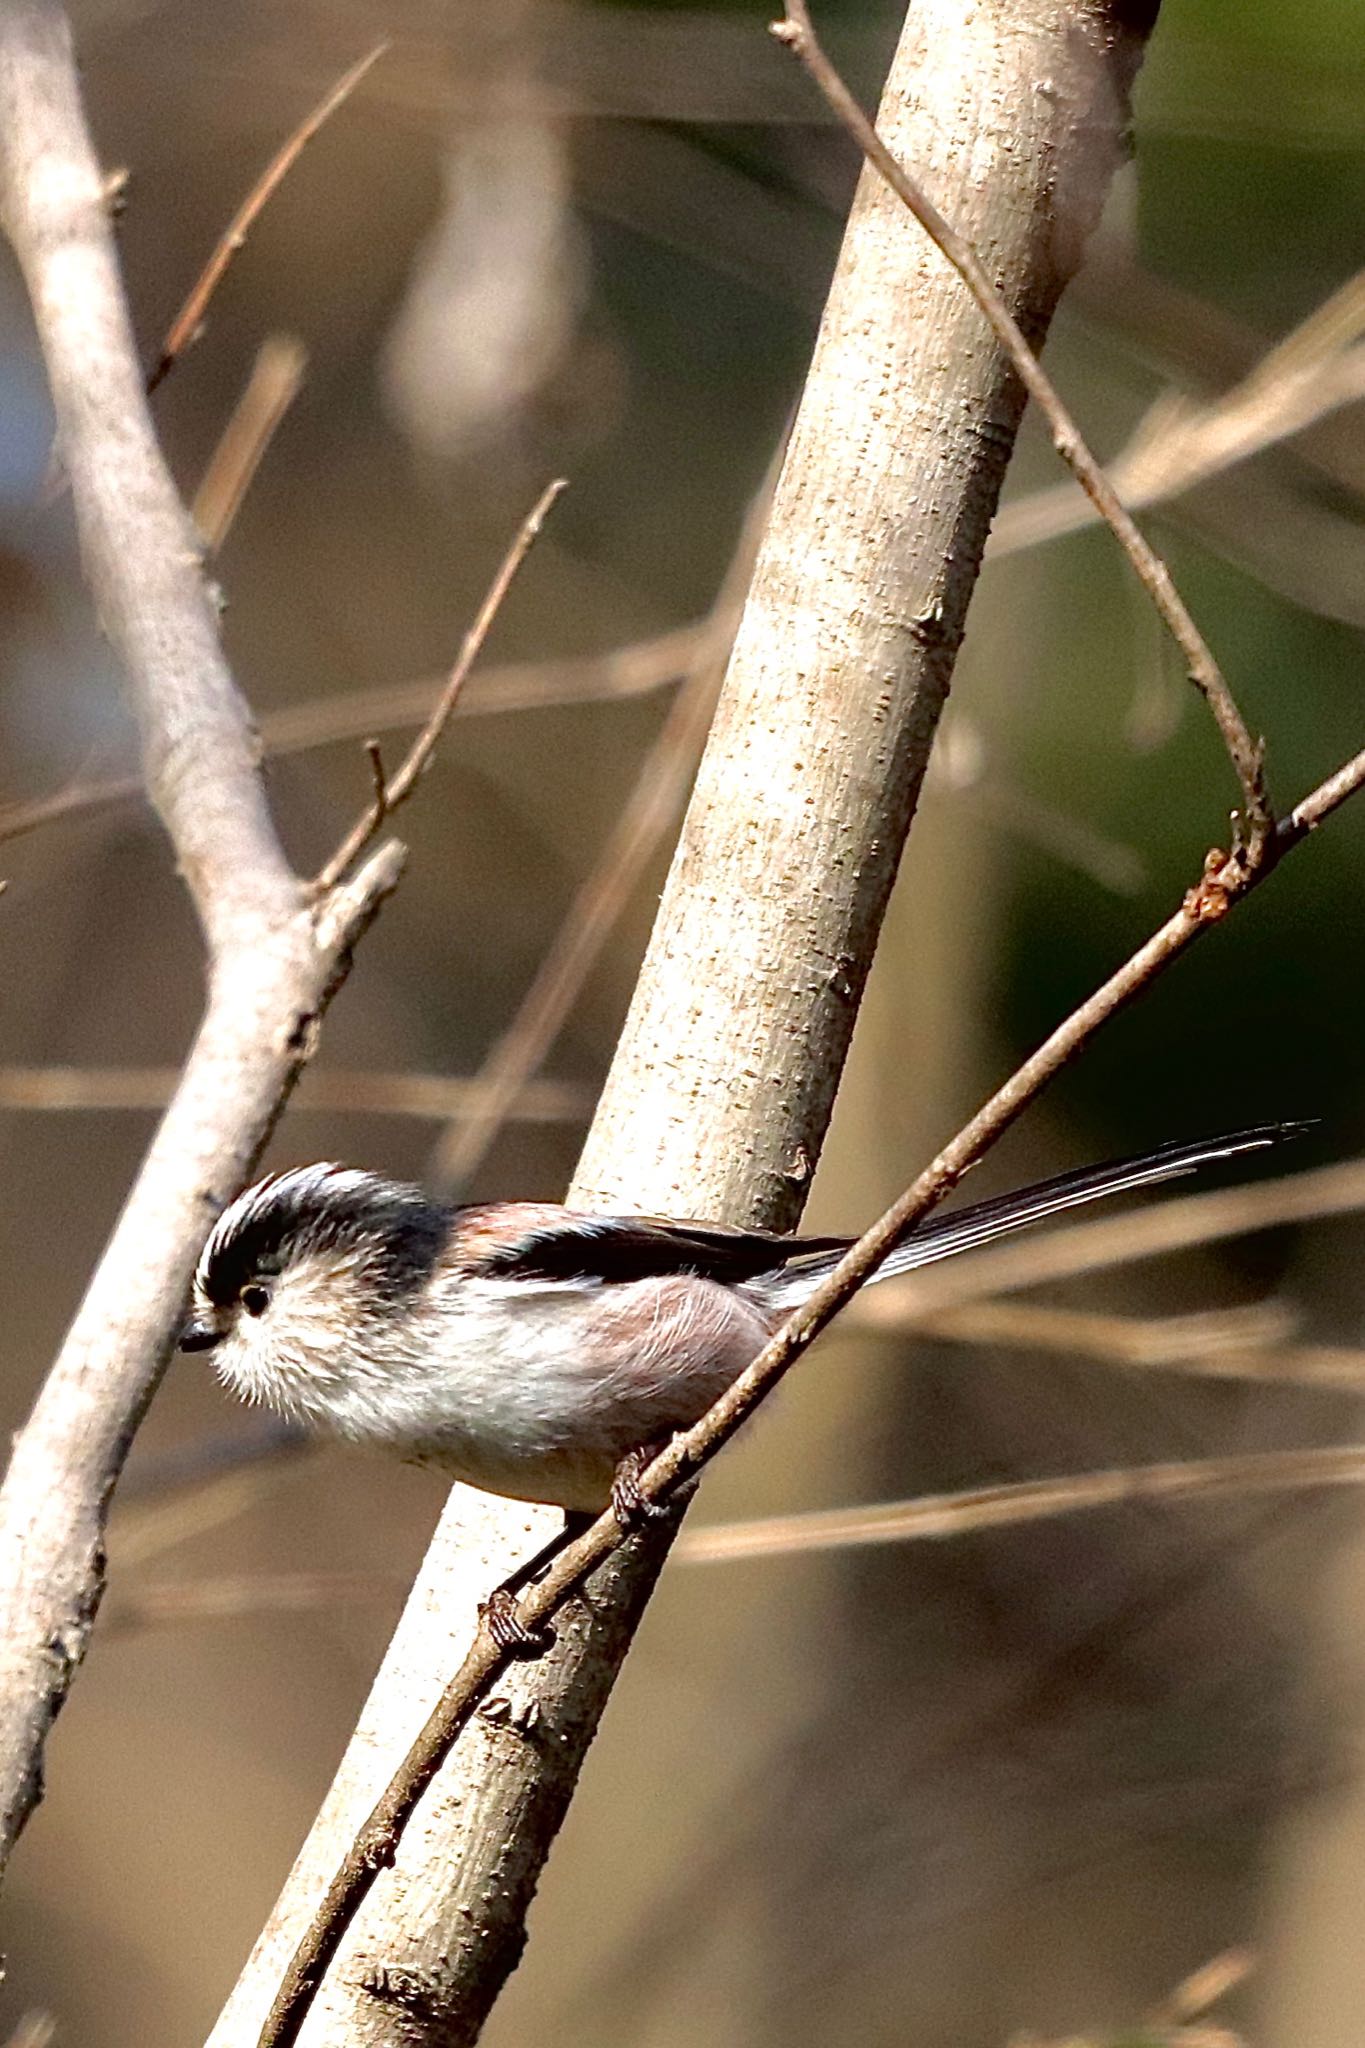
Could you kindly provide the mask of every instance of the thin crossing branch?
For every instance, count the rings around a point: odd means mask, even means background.
[[[1090,450],[1030,344],[970,242],[949,223],[917,181],[882,140],[828,58],[815,35],[804,0],[788,0],[785,19],[772,25],[772,34],[795,54],[866,157],[959,273],[1048,424],[1054,446],[1121,545],[1136,574],[1184,656],[1192,682],[1210,706],[1242,791],[1242,817],[1234,853],[1252,865],[1273,854],[1273,816],[1266,793],[1263,742],[1251,735],[1219,665],[1173,582],[1164,562],[1141,533]]]

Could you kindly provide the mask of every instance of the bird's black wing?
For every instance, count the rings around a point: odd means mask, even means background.
[[[458,1219],[467,1272],[520,1279],[612,1284],[677,1273],[693,1273],[733,1285],[781,1267],[794,1258],[844,1250],[850,1240],[826,1237],[795,1237],[690,1221],[675,1221],[639,1215],[599,1215],[540,1205],[505,1204],[460,1212]]]
[[[469,1273],[495,1273],[517,1278],[610,1284],[674,1273],[694,1273],[733,1285],[769,1276],[765,1294],[778,1307],[801,1300],[853,1242],[848,1238],[794,1237],[704,1223],[631,1215],[599,1215],[534,1204],[505,1204],[458,1212],[462,1262]],[[878,1277],[892,1277],[981,1246],[1090,1202],[1185,1176],[1207,1164],[1259,1151],[1304,1133],[1311,1125],[1300,1122],[1267,1125],[1203,1140],[1171,1143],[1137,1157],[1078,1170],[917,1223],[884,1262]]]

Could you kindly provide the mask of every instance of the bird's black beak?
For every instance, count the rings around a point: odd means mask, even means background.
[[[182,1329],[178,1346],[180,1352],[193,1352],[211,1349],[220,1341],[223,1333],[208,1323],[191,1318]]]

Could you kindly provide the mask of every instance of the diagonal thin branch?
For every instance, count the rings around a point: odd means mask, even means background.
[[[501,562],[461,646],[457,660],[434,707],[396,774],[386,780],[380,771],[373,801],[317,876],[313,888],[322,894],[336,886],[379,832],[390,815],[408,799],[433,756],[470,673],[504,601],[553,504],[567,486],[562,478],[548,484],[523,522]]]
[[[1173,916],[1029,1057],[857,1243],[692,1429],[679,1433],[640,1475],[641,1496],[657,1504],[675,1495],[719,1452],[826,1326],[850,1302],[909,1228],[931,1209],[1098,1032],[1274,870],[1274,859],[1253,864],[1216,852]],[[448,1683],[400,1767],[361,1827],[310,1920],[279,1985],[258,2048],[292,2048],[323,1976],[379,1871],[393,1862],[405,1823],[487,1690],[509,1661],[482,1624],[460,1668]],[[610,1510],[563,1550],[516,1604],[519,1618],[531,1636],[542,1630],[573,1590],[627,1539]],[[1303,836],[1305,818],[1319,823],[1365,780],[1364,755],[1306,797],[1281,829],[1286,845]],[[1116,1476],[1101,1475],[1113,1498]]]
[[[307,358],[303,344],[291,336],[272,336],[262,343],[247,384],[220,437],[192,503],[190,514],[211,556],[220,551],[271,440],[300,389]]]
[[[1183,655],[1192,681],[1210,707],[1241,788],[1244,846],[1240,837],[1233,850],[1252,866],[1273,852],[1273,819],[1265,788],[1263,743],[1252,738],[1216,660],[1175,587],[1164,562],[1141,533],[1089,449],[1051,381],[970,243],[944,218],[915,179],[886,146],[819,45],[804,0],[787,0],[785,20],[772,24],[772,34],[798,57],[829,105],[883,179],[922,226],[963,279],[1051,430],[1054,447],[1113,532]]]
[[[157,362],[145,381],[148,396],[154,393],[186,349],[200,337],[207,308],[228,267],[245,242],[257,219],[309,142],[344,103],[390,45],[382,40],[336,81],[275,154],[236,211],[167,332]]]

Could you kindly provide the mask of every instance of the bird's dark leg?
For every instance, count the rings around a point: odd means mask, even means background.
[[[622,1457],[615,1470],[611,1490],[611,1505],[617,1521],[623,1532],[629,1533],[651,1522],[667,1518],[672,1510],[669,1503],[657,1503],[646,1499],[641,1492],[639,1483],[642,1474],[664,1446],[660,1444],[639,1446]]]
[[[587,1529],[595,1518],[591,1513],[567,1510],[562,1528],[506,1579],[480,1605],[479,1614],[498,1649],[522,1656],[541,1655],[554,1638],[550,1629],[530,1630],[524,1624],[517,1613],[517,1599],[521,1591],[541,1577],[561,1551]]]

